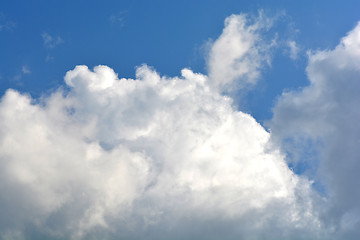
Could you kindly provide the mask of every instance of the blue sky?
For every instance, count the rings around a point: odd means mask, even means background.
[[[358,109],[360,82],[360,1],[354,1],[134,1],[15,1],[0,2],[0,210],[0,239],[200,239],[358,239],[360,226],[359,158],[360,113]]]
[[[275,1],[212,1],[106,1],[101,4],[97,1],[14,1],[1,3],[1,45],[0,68],[1,82],[0,89],[1,95],[10,87],[38,97],[49,90],[63,85],[63,79],[65,72],[77,65],[82,64],[92,67],[101,64],[108,65],[123,77],[134,77],[134,67],[145,63],[156,68],[163,75],[176,76],[183,67],[188,67],[197,72],[206,73],[205,60],[207,42],[211,39],[216,39],[222,30],[224,19],[231,14],[246,13],[255,14],[260,8],[273,15],[283,11],[286,15],[278,23],[276,29],[283,40],[290,38],[297,41],[301,50],[296,61],[289,61],[288,55],[280,49],[274,51],[271,67],[263,71],[264,84],[258,87],[251,93],[247,102],[242,104],[245,111],[250,112],[260,120],[269,119],[274,98],[280,94],[283,89],[291,89],[306,85],[307,81],[303,71],[307,63],[306,50],[326,49],[336,46],[340,38],[355,25],[358,20],[359,1],[347,1],[343,4],[339,1]],[[47,34],[55,40],[60,37],[60,42],[47,47],[44,43],[43,34]],[[23,65],[30,70],[30,74],[22,74]]]

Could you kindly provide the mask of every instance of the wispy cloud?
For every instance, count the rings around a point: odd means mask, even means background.
[[[45,59],[45,62],[48,62],[54,60],[54,57],[49,54],[48,54]]]
[[[125,25],[125,17],[126,11],[122,11],[117,14],[114,14],[109,17],[110,22],[113,24],[117,24],[121,26],[122,27],[126,26]]]
[[[44,46],[48,48],[54,48],[59,45],[63,43],[64,42],[62,38],[58,36],[54,37],[47,33],[44,33],[41,35],[43,39]]]
[[[296,60],[298,57],[299,52],[300,50],[295,41],[291,40],[290,39],[287,43],[289,56],[292,60]]]
[[[7,30],[12,30],[16,27],[16,23],[12,21],[7,19],[4,14],[0,12],[0,31]]]
[[[23,85],[22,78],[25,76],[23,75],[27,75],[31,74],[31,73],[30,69],[28,65],[23,65],[20,70],[16,73],[12,79],[17,85]]]
[[[30,74],[31,73],[30,69],[27,65],[23,65],[22,68],[22,73],[25,74]]]
[[[4,23],[0,23],[0,31],[5,30],[11,30],[15,28],[16,26],[15,22],[9,21],[8,21]]]

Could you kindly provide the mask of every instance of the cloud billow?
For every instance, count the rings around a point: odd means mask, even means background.
[[[266,40],[265,33],[272,27],[273,22],[277,19],[266,17],[263,11],[259,11],[259,16],[255,19],[244,14],[238,15],[232,15],[225,20],[225,26],[222,33],[216,41],[212,44],[207,61],[208,65],[210,81],[210,85],[217,88],[222,91],[229,92],[250,87],[255,85],[261,73],[261,69],[270,64],[270,50],[276,43],[276,36],[271,40]]]
[[[359,142],[360,128],[358,123],[360,119],[360,112],[358,108],[360,97],[359,93],[360,85],[360,70],[359,66],[360,56],[360,22],[356,27],[346,35],[335,49],[315,52],[309,52],[309,62],[307,68],[307,74],[310,81],[309,85],[298,91],[285,92],[278,100],[274,109],[274,117],[270,123],[271,133],[274,140],[282,142],[286,139],[292,139],[292,144],[283,144],[285,151],[294,151],[301,156],[308,148],[306,142],[311,141],[317,143],[312,146],[317,153],[315,158],[299,159],[309,166],[316,164],[318,166],[315,174],[312,178],[325,186],[323,191],[328,198],[322,218],[326,224],[333,227],[340,234],[345,234],[345,239],[357,239],[359,235],[360,217],[360,194],[357,184],[359,178],[358,173],[360,166],[360,160]]]

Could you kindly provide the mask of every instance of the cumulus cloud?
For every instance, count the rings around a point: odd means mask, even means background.
[[[261,18],[250,24],[244,14],[227,18],[223,34],[215,41],[210,54],[208,76],[183,69],[180,77],[162,77],[153,69],[145,65],[136,68],[136,79],[121,78],[108,66],[98,66],[91,70],[86,66],[77,66],[65,74],[66,88],[56,90],[51,95],[36,99],[11,89],[6,92],[0,103],[0,235],[4,239],[194,239],[331,239],[334,229],[331,221],[324,221],[326,214],[335,216],[336,210],[344,206],[357,206],[356,201],[332,208],[335,214],[328,211],[320,206],[335,204],[339,194],[336,187],[332,198],[323,199],[312,188],[311,181],[291,171],[286,162],[286,157],[272,140],[271,136],[253,117],[233,108],[231,97],[221,94],[231,84],[242,86],[255,83],[264,60],[268,58],[268,49],[262,47],[258,30],[265,19]],[[356,60],[356,51],[346,50],[348,46],[359,46],[352,32],[336,50],[312,54],[308,72],[325,84],[326,79],[322,72],[327,66],[321,59],[330,59],[326,63],[335,63],[339,59],[329,57],[337,51],[346,61],[351,51]],[[334,117],[332,122],[321,121],[321,113],[333,113],[331,100],[325,109],[313,118],[324,126],[313,131],[307,115],[301,112],[305,129],[318,136],[331,136],[331,124],[344,119]],[[282,99],[291,99],[294,93],[289,93],[281,98],[275,111],[273,126],[274,136],[283,137],[282,132],[297,132],[280,117]],[[351,234],[357,226],[359,214],[347,208],[338,225]],[[355,83],[357,67],[345,63],[337,70],[349,70],[350,82]],[[348,136],[346,132],[338,135],[344,137],[326,145],[339,147],[348,145],[340,142]],[[322,88],[310,91],[320,95],[308,94],[315,100],[322,94]],[[337,96],[349,97],[354,104],[357,100],[356,96],[335,94]],[[347,182],[332,181],[340,187]],[[335,79],[326,85],[330,91]],[[345,159],[350,163],[357,168],[356,161]],[[230,50],[228,43],[234,48],[234,55]],[[298,93],[301,105],[303,93]],[[287,116],[292,120],[290,111]]]
[[[283,143],[288,153],[297,155],[297,161],[305,162],[307,166],[317,166],[312,176],[315,180],[326,187],[322,191],[324,195],[328,196],[328,208],[323,217],[327,223],[340,231],[347,231],[346,239],[357,239],[359,233],[360,220],[359,216],[360,204],[360,192],[357,184],[359,179],[360,161],[359,141],[360,129],[359,125],[360,115],[358,108],[360,97],[359,93],[360,85],[360,70],[359,66],[360,56],[360,23],[344,37],[336,48],[332,50],[309,52],[309,61],[307,69],[307,74],[310,81],[309,85],[298,91],[292,91],[283,93],[274,108],[274,117],[270,124],[272,137],[278,141]],[[311,146],[317,157],[310,158],[306,157],[306,153],[309,149],[308,142],[312,142]]]
[[[72,89],[67,93],[59,91],[35,104],[30,97],[10,89],[1,100],[0,110],[1,140],[0,150],[2,185],[1,207],[10,213],[0,219],[10,223],[1,225],[3,235],[29,224],[43,234],[52,236],[89,237],[97,228],[129,238],[151,234],[153,239],[192,238],[202,235],[210,238],[215,232],[224,234],[230,231],[230,239],[249,234],[257,237],[276,225],[276,230],[272,229],[274,236],[287,236],[281,228],[285,226],[292,231],[307,227],[311,223],[317,225],[317,220],[311,205],[309,183],[295,175],[289,170],[280,152],[269,145],[269,134],[251,116],[233,109],[229,98],[210,89],[207,76],[183,68],[181,77],[171,78],[160,77],[155,71],[146,66],[137,68],[137,79],[119,79],[111,68],[99,65],[92,71],[85,66],[78,66],[66,74],[65,82]],[[207,228],[215,223],[214,231]],[[188,228],[191,232],[181,232]]]

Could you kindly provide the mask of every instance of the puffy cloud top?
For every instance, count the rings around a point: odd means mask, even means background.
[[[38,104],[32,102],[30,98],[10,89],[3,98],[0,107],[2,129],[0,151],[1,155],[2,187],[14,189],[2,197],[2,205],[17,212],[11,225],[16,228],[35,221],[35,227],[55,236],[64,233],[74,237],[85,237],[99,227],[121,231],[125,236],[132,237],[135,226],[142,235],[154,228],[166,228],[164,238],[172,237],[174,226],[184,227],[190,221],[199,226],[199,234],[207,221],[216,221],[220,218],[233,224],[244,221],[246,216],[253,212],[258,215],[267,214],[269,218],[277,216],[281,218],[282,224],[297,222],[301,226],[305,224],[295,191],[299,188],[306,193],[309,184],[294,175],[288,168],[280,152],[268,145],[269,135],[250,115],[234,110],[231,106],[231,99],[211,90],[208,85],[206,76],[184,69],[180,78],[163,78],[145,65],[137,69],[138,79],[118,79],[113,70],[105,66],[95,67],[93,72],[84,66],[78,66],[66,74],[65,81],[72,89],[66,94],[58,91]],[[291,213],[284,218],[276,211],[268,210],[269,206],[288,209]],[[254,229],[270,223],[264,218]],[[2,226],[2,230],[6,235],[8,227]],[[304,185],[298,186],[300,180]],[[8,201],[15,198],[19,201]]]

